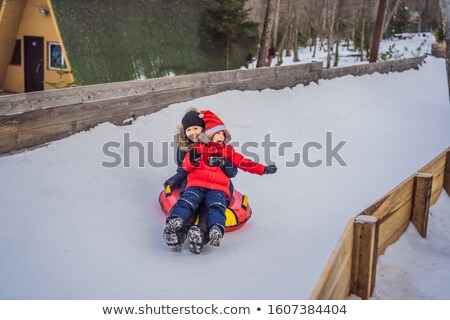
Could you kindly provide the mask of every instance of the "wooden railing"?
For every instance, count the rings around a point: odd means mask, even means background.
[[[312,294],[310,299],[347,299],[350,294],[354,294],[364,299],[370,298],[375,285],[377,258],[406,231],[411,221],[422,237],[426,237],[429,207],[437,201],[443,189],[450,195],[450,147],[432,161],[370,206],[354,218],[349,221],[318,282]]]
[[[280,67],[225,71],[174,77],[85,86],[41,92],[19,94],[0,97],[0,155],[14,151],[41,145],[51,141],[63,138],[77,132],[87,130],[103,122],[111,122],[117,125],[123,125],[125,120],[152,113],[173,104],[229,90],[260,90],[268,88],[279,89],[342,76],[351,74],[356,76],[376,72],[383,73],[418,68],[424,57],[323,70],[321,62]]]

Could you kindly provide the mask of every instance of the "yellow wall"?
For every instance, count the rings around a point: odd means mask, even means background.
[[[36,36],[44,38],[44,83],[44,90],[55,89],[46,83],[45,82],[57,82],[61,81],[59,75],[56,71],[48,69],[48,42],[55,42],[61,45],[66,63],[70,69],[62,43],[60,41],[59,33],[56,27],[56,22],[51,9],[49,0],[27,0],[20,25],[16,37],[22,41],[22,61],[21,66],[8,65],[6,75],[3,85],[3,90],[13,92],[24,92],[24,36]],[[73,77],[70,73],[63,76],[62,80],[68,83],[73,82]],[[37,10],[41,7],[46,9],[51,13],[46,16],[43,15]]]
[[[10,62],[14,49],[16,40],[16,36],[25,6],[26,0],[20,0],[14,1],[8,0],[4,0],[0,10],[0,58],[0,88],[2,88],[6,73],[7,68]]]

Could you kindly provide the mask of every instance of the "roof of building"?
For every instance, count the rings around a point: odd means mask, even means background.
[[[186,74],[224,69],[225,61],[224,52],[212,52],[203,48],[198,32],[201,16],[207,5],[208,0],[113,0],[51,0],[65,49],[75,78],[85,84],[103,83]],[[236,50],[230,66],[237,68],[244,64],[246,56],[252,50],[247,47]]]

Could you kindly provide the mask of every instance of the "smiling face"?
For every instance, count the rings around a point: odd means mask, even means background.
[[[186,129],[185,133],[189,140],[195,143],[198,142],[198,138],[199,134],[203,132],[203,128],[199,126],[191,126]]]
[[[224,131],[220,131],[216,133],[215,133],[211,139],[212,141],[213,142],[221,144],[225,142],[226,138],[226,135]]]

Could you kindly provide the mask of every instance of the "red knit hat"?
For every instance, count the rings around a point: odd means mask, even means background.
[[[231,137],[226,127],[219,117],[215,114],[209,110],[204,110],[199,112],[201,113],[200,118],[203,114],[202,118],[205,124],[205,130],[204,132],[206,136],[210,137],[216,133],[220,131],[225,131],[226,138],[226,142],[229,142]]]

